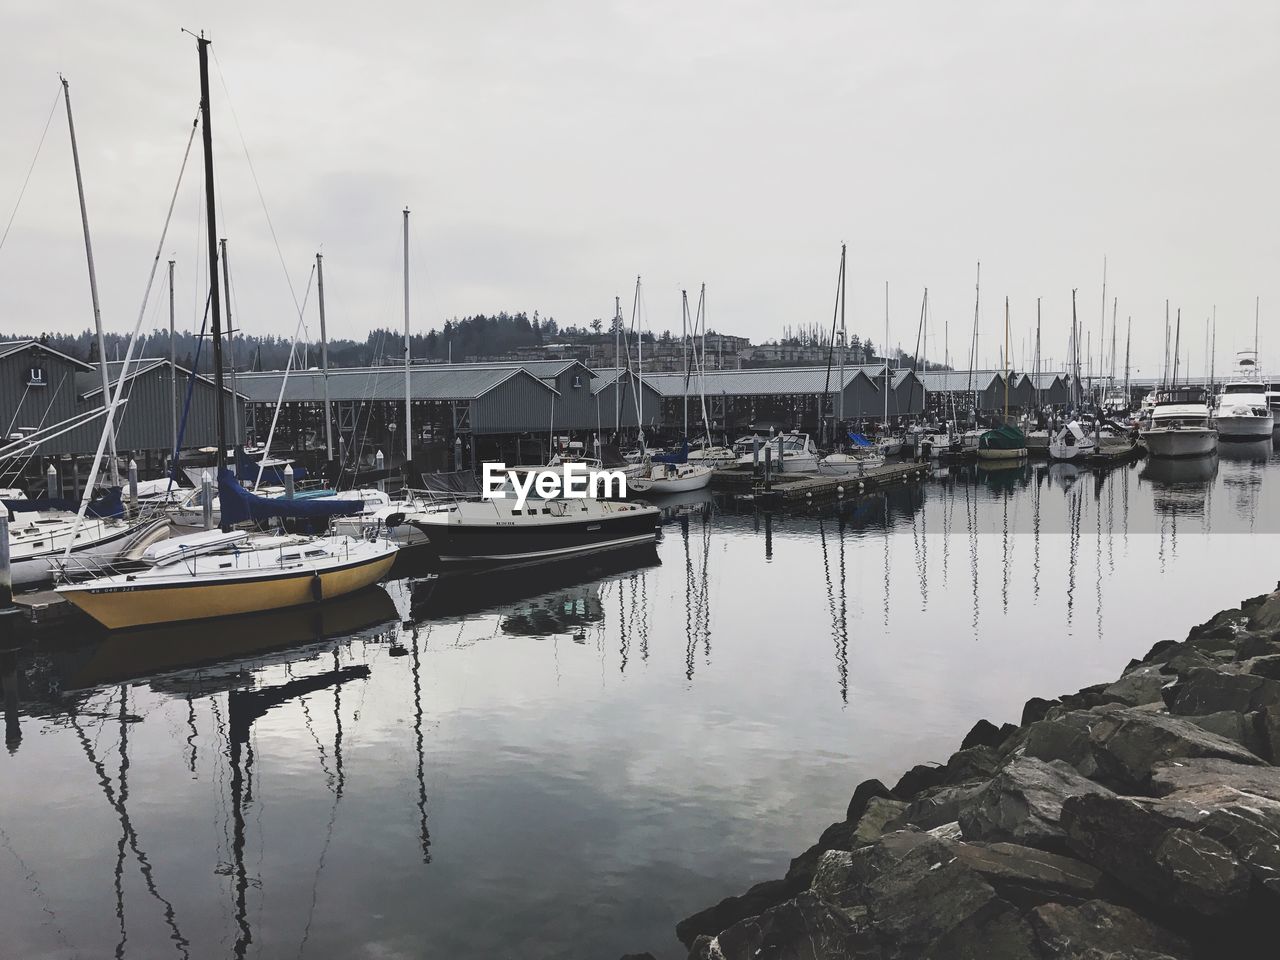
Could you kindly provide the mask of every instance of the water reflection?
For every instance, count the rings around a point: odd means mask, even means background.
[[[939,478],[789,515],[703,494],[665,504],[663,536],[657,547],[595,556],[582,563],[449,578],[414,576],[320,607],[215,624],[50,642],[0,655],[7,752],[0,756],[0,896],[6,904],[6,948],[15,955],[115,953],[120,956],[443,955],[454,957],[616,955],[637,948],[669,953],[675,919],[781,869],[839,811],[813,808],[824,796],[838,807],[851,782],[945,755],[978,716],[1014,720],[1028,695],[1052,695],[1114,675],[1130,657],[1225,605],[1270,587],[1274,574],[1241,575],[1237,534],[1271,535],[1265,520],[1278,515],[1274,451],[1231,448],[1207,464],[1150,461],[1107,470],[1033,463],[996,471],[957,464]],[[1160,572],[1160,603],[1132,603]]]

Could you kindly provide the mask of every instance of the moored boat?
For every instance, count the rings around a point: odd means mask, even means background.
[[[1139,434],[1153,457],[1192,457],[1205,456],[1215,452],[1218,444],[1218,431],[1210,425],[1210,413],[1205,401],[1205,390],[1197,387],[1180,387],[1160,392],[1156,397],[1149,424]]]

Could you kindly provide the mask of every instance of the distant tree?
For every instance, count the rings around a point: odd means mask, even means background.
[[[603,319],[598,317],[591,320],[590,325],[591,330],[597,335],[601,334],[603,327]]]

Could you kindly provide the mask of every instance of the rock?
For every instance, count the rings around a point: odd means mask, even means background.
[[[972,747],[985,746],[996,748],[1003,742],[1003,736],[1000,729],[985,719],[980,719],[971,729],[961,743],[961,751]]]
[[[1090,731],[1096,717],[1086,711],[1072,711],[1031,724],[1021,734],[1012,752],[1045,761],[1061,760],[1071,765],[1083,776],[1093,776],[1098,769],[1094,759]]]
[[[648,952],[640,953],[622,955],[621,960],[656,960],[652,954]]]
[[[873,797],[867,804],[864,812],[853,831],[851,838],[851,848],[855,849],[874,842],[886,832],[886,826],[898,818],[907,810],[909,805],[905,802],[881,797]]]
[[[1280,645],[1272,634],[1245,634],[1239,638],[1236,644],[1236,659],[1241,660],[1248,660],[1254,658],[1280,654]]]
[[[1260,764],[1261,760],[1235,742],[1212,733],[1185,719],[1138,708],[1113,708],[1098,713],[1090,729],[1091,747],[1100,773],[1125,786],[1139,788],[1145,786],[1154,765],[1162,761],[1184,757],[1216,757],[1246,764]]]
[[[1245,658],[1239,658],[1237,649],[1237,659],[1241,659],[1241,664],[1244,673],[1262,677],[1273,680],[1280,680],[1280,653],[1273,653]]]
[[[1244,765],[1216,758],[1195,758],[1157,764],[1153,769],[1150,781],[1151,793],[1158,798],[1176,794],[1192,803],[1212,792],[1215,797],[1220,790],[1228,790],[1234,793],[1258,797],[1280,802],[1280,767]]]
[[[1188,635],[1188,641],[1201,639],[1222,638],[1230,639],[1243,629],[1250,618],[1244,610],[1236,608],[1221,611],[1204,623],[1192,627]]]
[[[1185,647],[1172,654],[1162,665],[1165,673],[1180,677],[1187,677],[1195,670],[1205,668],[1212,668],[1217,662],[1196,649]]]
[[[870,934],[868,925],[812,893],[805,892],[756,916],[740,921],[708,941],[700,942],[697,947],[701,952],[690,955],[718,960],[845,960],[849,958],[879,958],[881,954]]]
[[[1265,741],[1259,731],[1258,722],[1260,713],[1241,714],[1234,711],[1220,711],[1216,713],[1197,716],[1189,716],[1184,718],[1203,729],[1237,743],[1261,758],[1266,748]]]
[[[1102,683],[1083,688],[1075,694],[1064,695],[1060,698],[1062,706],[1070,710],[1088,709],[1106,702],[1101,695],[1110,683]]]
[[[1247,622],[1247,628],[1251,631],[1274,631],[1280,629],[1280,590],[1269,596],[1254,608]]]
[[[687,947],[691,945],[696,937],[703,934],[713,937],[743,919],[760,915],[770,908],[791,898],[804,889],[804,885],[789,880],[772,880],[756,884],[741,896],[732,896],[679,922],[676,927],[677,938]]]
[[[982,790],[984,783],[968,783],[957,785],[945,785],[922,792],[901,814],[902,821],[925,831],[958,820],[962,809]]]
[[[1021,726],[1025,727],[1044,718],[1048,710],[1053,706],[1060,704],[1059,699],[1048,700],[1034,696],[1025,703],[1021,718]]]
[[[935,941],[923,954],[924,960],[1022,960],[1035,955],[1036,938],[1029,922],[1010,905],[998,899],[990,909],[974,913]]]
[[[1029,757],[1013,757],[960,813],[959,820],[965,839],[972,840],[1007,841],[1052,848],[1065,848],[1066,838],[1059,825],[1064,799],[1083,793],[1110,794],[1108,790],[1082,776],[1068,764],[1059,760],[1048,762]]]
[[[1280,762],[1280,708],[1267,707],[1257,712],[1254,716],[1254,723],[1259,745],[1259,754],[1272,763]]]
[[[867,897],[875,932],[886,958],[929,956],[955,956],[972,954],[951,951],[951,944],[972,943],[986,929],[999,930],[1002,943],[1018,938],[1013,908],[976,872],[948,853],[938,856],[935,850],[922,846],[909,853],[898,863],[867,887]],[[1029,940],[1021,953],[993,953],[988,956],[1026,956],[1032,947]]]
[[[1239,860],[1223,843],[1197,830],[1204,824],[1196,806],[1171,800],[1091,794],[1070,798],[1063,805],[1062,825],[1072,850],[1083,859],[1121,881],[1135,893],[1161,907],[1187,908],[1203,916],[1225,916],[1241,909],[1248,900],[1249,878]]]
[[[1117,702],[1132,706],[1162,701],[1162,691],[1165,685],[1170,682],[1170,678],[1161,671],[1160,665],[1142,665],[1126,673],[1121,679],[1102,690],[1102,696],[1106,702]]]
[[[1050,901],[1080,903],[1097,898],[1103,890],[1103,876],[1099,870],[1076,859],[1017,844],[1005,843],[982,844],[962,843],[954,846],[955,855],[992,885],[1000,896],[1024,910]]]
[[[1129,909],[1099,900],[1095,900],[1079,905],[1051,903],[1036,907],[1030,914],[1030,921],[1039,942],[1040,956],[1047,960],[1100,960],[1111,958],[1190,960],[1191,948],[1178,937]]]
[[[785,878],[797,884],[799,889],[805,888],[812,878],[819,860],[823,853],[832,850],[850,850],[854,824],[847,821],[830,824],[820,836],[817,842],[797,857],[791,860]]]
[[[1163,662],[1168,658],[1169,652],[1174,649],[1180,649],[1185,646],[1178,641],[1168,640],[1162,640],[1156,642],[1142,659],[1141,662],[1146,663],[1152,663]]]
[[[810,890],[843,907],[865,905],[868,900],[868,887],[914,851],[921,850],[920,856],[932,863],[945,861],[951,857],[950,846],[926,833],[914,831],[898,831],[885,836],[878,842],[851,852],[829,851],[820,859]]]
[[[855,789],[847,809],[846,820],[855,824],[861,817],[869,800],[874,797],[887,797],[891,799],[902,799],[897,797],[878,779],[869,779],[859,784]]]
[[[977,746],[955,752],[948,761],[945,768],[945,784],[954,785],[988,780],[1000,766],[1001,759],[996,750],[989,746]]]
[[[1227,710],[1243,713],[1269,706],[1280,706],[1280,681],[1245,673],[1233,673],[1211,668],[1199,668],[1192,671],[1166,692],[1167,702],[1172,713],[1183,715],[1201,715]]]
[[[892,790],[892,794],[899,799],[908,800],[912,799],[923,790],[940,785],[945,781],[945,767],[923,763],[912,768],[903,775]]]

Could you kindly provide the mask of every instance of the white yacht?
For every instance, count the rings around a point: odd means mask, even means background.
[[[87,516],[77,525],[77,513],[63,510],[34,510],[30,512],[14,509],[9,529],[10,572],[14,588],[29,589],[51,582],[59,575],[69,544],[71,548],[70,566],[78,572],[91,573],[102,564],[117,561],[157,540],[169,536],[171,523],[163,516],[127,520],[122,517],[103,517]]]
[[[1256,360],[1251,350],[1239,354],[1237,376],[1224,384],[1216,399],[1213,422],[1222,440],[1255,440],[1271,437],[1275,422],[1268,396],[1268,386],[1257,374]]]
[[[1139,432],[1152,457],[1193,457],[1213,454],[1217,450],[1218,432],[1211,424],[1211,417],[1203,388],[1183,386],[1160,391],[1156,396],[1149,423]]]
[[[652,495],[680,493],[707,488],[715,468],[709,464],[689,463],[678,464],[674,463],[656,462],[649,464],[647,473],[637,477],[627,477],[626,484],[629,492]]]
[[[766,448],[770,449],[770,456],[774,469],[783,472],[816,472],[819,454],[809,435],[795,432],[774,436],[761,445],[760,460],[764,462]],[[753,465],[753,453],[749,452],[738,459],[738,465]]]

